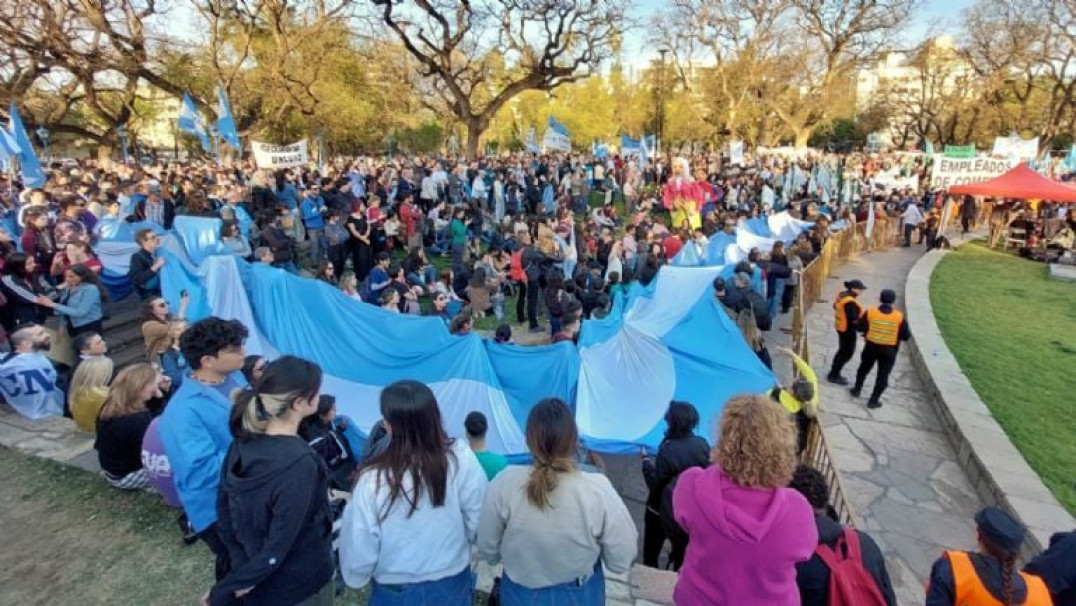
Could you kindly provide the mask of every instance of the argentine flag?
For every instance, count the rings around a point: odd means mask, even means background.
[[[177,126],[181,130],[188,133],[197,135],[200,139],[203,150],[208,153],[212,151],[205,122],[188,93],[184,93],[183,99],[180,109]]]
[[[226,142],[235,150],[239,150],[241,144],[226,92],[223,86],[218,86],[218,110],[217,131]]]

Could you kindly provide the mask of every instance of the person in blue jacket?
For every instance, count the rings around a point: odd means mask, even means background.
[[[302,220],[307,232],[307,236],[311,244],[310,254],[312,267],[317,268],[328,248],[325,238],[325,221],[322,214],[328,210],[320,193],[320,186],[316,183],[304,191],[300,207]]]
[[[180,347],[191,371],[169,402],[159,423],[159,435],[172,468],[178,495],[191,526],[216,556],[215,576],[219,581],[230,571],[230,562],[227,549],[217,527],[217,496],[224,459],[232,441],[229,425],[229,416],[232,406],[232,393],[248,385],[241,372],[245,359],[244,342],[248,335],[247,329],[240,321],[208,317],[190,326],[181,336]]]

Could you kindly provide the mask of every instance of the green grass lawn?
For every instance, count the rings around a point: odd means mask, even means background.
[[[4,478],[0,496],[0,535],[4,541],[0,553],[0,604],[118,604],[157,605],[196,604],[213,583],[213,556],[201,542],[185,547],[175,520],[177,513],[163,505],[158,495],[147,492],[124,493],[110,487],[100,476],[0,447],[0,478]],[[366,604],[366,592],[350,590],[336,604]],[[475,605],[485,604],[486,594],[476,593]]]
[[[977,243],[962,247],[943,258],[932,276],[930,289],[932,305],[943,336],[972,385],[1020,451],[1058,499],[1071,513],[1076,514],[1076,323],[1076,284],[1048,279],[1046,265],[990,250]]]

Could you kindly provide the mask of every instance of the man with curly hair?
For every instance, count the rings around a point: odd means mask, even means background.
[[[174,474],[176,490],[192,528],[216,556],[216,577],[218,581],[229,572],[230,564],[227,549],[217,530],[217,495],[223,461],[233,438],[229,429],[229,417],[232,406],[232,393],[248,385],[241,372],[245,359],[244,342],[248,335],[246,327],[240,321],[208,317],[190,326],[181,337],[180,348],[192,371],[170,400],[160,420],[159,434]]]

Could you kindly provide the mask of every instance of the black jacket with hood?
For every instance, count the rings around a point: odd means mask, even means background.
[[[825,606],[829,604],[828,593],[830,577],[830,569],[816,553],[808,561],[797,564],[797,581],[803,606]],[[857,530],[864,568],[875,581],[888,606],[893,606],[897,604],[893,587],[885,565],[885,559],[879,547],[870,536]],[[827,516],[816,514],[815,519],[820,544],[834,548],[837,540],[844,532],[844,527]]]
[[[234,440],[224,463],[217,505],[219,533],[227,546],[231,561],[231,571],[212,588],[209,601],[213,606],[234,603],[234,592],[253,587],[243,600],[242,604],[288,605],[297,603],[315,594],[333,578],[334,564],[331,549],[332,515],[328,500],[328,473],[324,465],[307,443],[297,436],[260,436]]]

